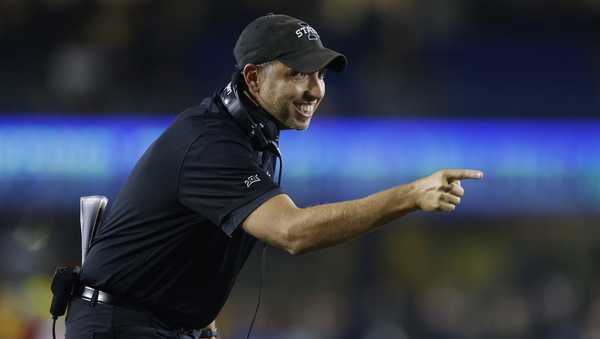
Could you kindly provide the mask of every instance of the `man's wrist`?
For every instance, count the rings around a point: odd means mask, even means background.
[[[421,209],[419,203],[419,191],[417,186],[415,182],[399,186],[396,191],[396,195],[397,201],[394,205],[398,208],[397,212],[402,213],[406,213],[415,211]]]

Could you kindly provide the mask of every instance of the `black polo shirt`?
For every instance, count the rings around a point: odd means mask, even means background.
[[[239,226],[251,212],[271,197],[283,193],[271,177],[274,171],[275,158],[271,152],[258,152],[253,149],[249,137],[212,97],[205,99],[201,105],[181,113],[165,132],[149,147],[137,164],[115,201],[93,241],[81,273],[82,282],[112,294],[130,299],[156,313],[158,317],[174,327],[202,328],[214,320],[227,298],[239,272],[257,241]],[[253,117],[264,123],[269,133],[278,136],[279,130],[272,118],[253,113]]]

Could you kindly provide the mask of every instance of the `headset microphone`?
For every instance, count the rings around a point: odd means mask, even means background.
[[[255,149],[260,151],[271,150],[277,157],[281,158],[281,154],[276,141],[271,138],[267,138],[264,130],[265,126],[261,123],[256,123],[240,99],[237,87],[234,83],[230,82],[219,94],[220,101],[226,109],[226,110],[234,119],[243,130],[248,134]],[[263,114],[268,115],[268,113],[263,111]],[[258,110],[262,110],[259,106]]]

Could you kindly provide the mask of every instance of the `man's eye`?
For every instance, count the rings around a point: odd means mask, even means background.
[[[293,71],[290,73],[293,78],[298,79],[303,79],[308,74],[304,73],[295,71]]]
[[[325,70],[321,70],[318,74],[318,75],[320,79],[324,79],[326,74],[326,71]]]

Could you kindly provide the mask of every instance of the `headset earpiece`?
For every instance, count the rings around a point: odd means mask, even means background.
[[[263,130],[265,126],[261,123],[255,122],[240,99],[236,85],[231,81],[219,94],[219,98],[225,109],[234,119],[243,130],[249,135],[254,148],[259,151],[263,151],[268,149],[272,151],[278,156],[280,156],[280,152],[276,142],[267,138]]]

